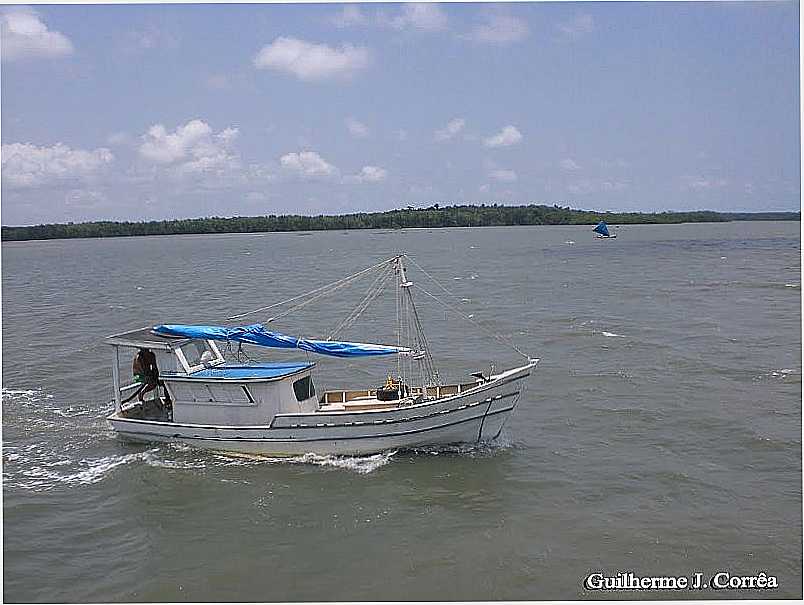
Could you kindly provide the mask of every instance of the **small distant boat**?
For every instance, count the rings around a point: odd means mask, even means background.
[[[595,237],[601,239],[617,238],[617,234],[612,234],[609,232],[607,224],[603,220],[597,224],[597,226],[592,230],[596,233]]]
[[[361,454],[427,445],[495,440],[517,405],[524,383],[538,362],[511,345],[528,363],[497,373],[471,372],[472,380],[443,382],[429,349],[428,339],[412,297],[413,282],[408,279],[403,255],[398,255],[377,265],[285,301],[234,316],[230,320],[294,303],[292,307],[266,320],[273,321],[366,275],[374,278],[367,294],[325,341],[271,332],[263,324],[229,327],[221,326],[164,324],[109,336],[105,341],[113,347],[114,412],[107,417],[112,428],[126,438],[148,441],[173,440],[200,447],[249,454],[292,455],[308,453],[327,454]],[[344,358],[384,356],[390,360],[385,384],[331,389],[317,395],[312,376],[316,363],[306,358],[311,353]],[[331,340],[336,333],[352,324],[385,287],[395,281],[397,345],[385,345]],[[246,362],[241,355],[243,345],[297,350],[306,357],[294,362]],[[135,383],[122,385],[119,349],[139,350],[143,360],[135,371]],[[225,343],[225,351],[236,352],[236,360],[227,362],[218,343]],[[451,307],[419,286],[420,291],[447,308]]]

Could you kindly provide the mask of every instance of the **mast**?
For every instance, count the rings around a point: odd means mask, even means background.
[[[413,361],[417,361],[418,380],[422,387],[422,393],[426,395],[426,387],[440,385],[441,381],[439,373],[432,356],[426,334],[419,317],[412,293],[413,282],[408,279],[405,265],[403,261],[404,255],[399,255],[394,260],[394,266],[399,279],[397,294],[398,341],[405,341],[407,346],[411,351],[408,357],[408,375],[413,379]],[[400,360],[398,367],[403,365]]]

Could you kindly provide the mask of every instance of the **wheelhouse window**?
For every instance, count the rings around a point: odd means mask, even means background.
[[[208,367],[219,365],[226,362],[214,342],[208,341],[196,340],[183,345],[174,351],[186,373],[191,373],[202,369]]]
[[[202,357],[207,349],[205,341],[193,341],[181,347],[181,349],[189,366],[194,367],[202,364]]]
[[[308,375],[294,382],[293,387],[297,401],[301,402],[315,396],[315,388],[311,376]]]

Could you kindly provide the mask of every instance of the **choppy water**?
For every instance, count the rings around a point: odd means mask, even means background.
[[[633,571],[642,575],[764,571],[779,577],[780,589],[766,597],[802,596],[801,375],[800,223],[731,223],[622,227],[618,240],[594,241],[588,227],[501,228],[201,236],[10,243],[2,245],[4,594],[5,601],[196,601],[568,599],[592,597],[580,584],[589,571]],[[286,461],[233,457],[174,446],[139,445],[118,441],[102,421],[111,397],[110,351],[98,343],[106,334],[160,322],[210,322],[299,293],[399,252],[406,251],[462,300],[461,309],[542,360],[502,440],[492,445],[384,453],[364,458],[301,457]],[[518,361],[515,354],[436,307],[424,316],[442,373],[461,380],[493,359],[498,369]],[[382,362],[363,364],[321,359],[318,387],[382,382]],[[348,311],[347,301],[337,300],[278,326],[320,334]],[[377,308],[351,337],[387,339],[384,307]],[[757,597],[760,593],[706,592],[681,597]]]

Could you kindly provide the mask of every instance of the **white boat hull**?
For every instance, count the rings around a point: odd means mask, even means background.
[[[307,453],[326,455],[362,455],[393,449],[404,449],[433,445],[489,441],[498,437],[505,423],[517,405],[524,382],[536,362],[493,376],[490,381],[464,393],[411,406],[380,410],[345,412],[321,412],[294,414],[278,414],[268,426],[226,426],[186,424],[126,418],[116,412],[108,417],[109,425],[123,437],[143,441],[175,441],[207,449],[257,455],[301,455]]]

